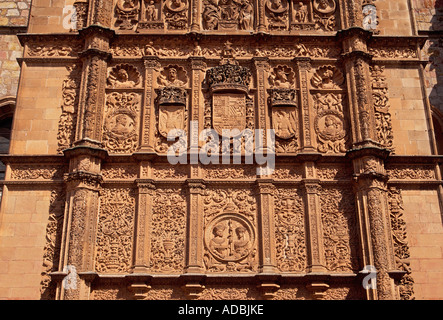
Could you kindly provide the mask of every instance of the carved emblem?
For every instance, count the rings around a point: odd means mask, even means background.
[[[117,153],[130,153],[136,150],[138,139],[138,116],[141,99],[140,95],[135,93],[120,93],[114,92],[107,95],[106,108],[107,112],[104,127],[103,141],[106,147],[110,152]]]
[[[240,132],[246,128],[246,98],[245,94],[236,94],[231,93],[227,94],[213,94],[213,127],[219,135],[223,135],[223,130],[231,130],[238,129]]]
[[[175,30],[182,30],[187,27],[188,19],[188,0],[166,0],[165,3],[165,19],[170,29]]]
[[[316,11],[322,14],[330,14],[336,11],[336,2],[333,0],[314,0],[313,2],[313,6]]]
[[[167,138],[170,131],[175,130],[185,130],[186,126],[186,121],[187,117],[186,112],[186,97],[187,95],[185,90],[180,88],[172,87],[167,87],[160,90],[158,95],[159,111],[159,132],[163,137]]]
[[[293,107],[273,107],[272,110],[272,124],[275,131],[276,136],[282,139],[290,139],[296,136],[297,128],[296,109]]]

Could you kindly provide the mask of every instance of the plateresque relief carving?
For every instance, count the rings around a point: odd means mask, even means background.
[[[118,92],[111,92],[106,95],[105,116],[105,121],[103,131],[103,142],[105,147],[109,152],[121,154],[134,152],[138,146],[138,133],[141,98],[140,94],[136,93]]]
[[[257,265],[257,250],[256,219],[255,214],[256,206],[256,202],[251,192],[246,190],[226,189],[205,190],[204,204],[205,220],[204,237],[205,249],[204,260],[207,271],[212,272],[247,272],[256,271]]]
[[[180,272],[184,269],[185,251],[186,223],[186,199],[183,191],[171,187],[166,189],[159,189],[155,191],[153,199],[152,216],[151,265],[151,271],[155,273],[175,273]]]
[[[254,13],[253,0],[203,0],[203,10],[202,14],[203,28],[206,30],[217,30],[221,31],[234,30],[252,30],[254,26]]]
[[[345,92],[342,88],[344,81],[344,77],[340,70],[332,66],[324,66],[316,70],[311,79],[312,88],[311,92],[314,103],[315,115],[314,124],[314,128],[317,134],[318,150],[323,153],[345,153],[347,149],[347,144],[349,139],[348,130],[348,122],[345,116],[346,112],[345,103]]]
[[[107,81],[108,86],[115,88],[131,88],[138,87],[141,83],[141,77],[140,73],[137,68],[131,65],[127,64],[120,64],[110,69]]]
[[[276,253],[277,257],[277,266],[281,272],[300,272],[305,270],[307,261],[305,236],[304,213],[302,196],[298,190],[287,188],[278,188],[274,198],[275,214]]]
[[[129,272],[132,261],[133,235],[135,212],[135,199],[134,192],[130,189],[120,189],[114,188],[112,189],[102,189],[100,197],[100,211],[97,231],[96,250],[96,270],[100,273],[122,273]]]
[[[375,65],[370,67],[372,82],[372,92],[376,122],[376,130],[378,142],[385,147],[394,152],[393,143],[392,118],[390,111],[388,88],[386,81],[386,77],[384,74],[385,67],[383,66]]]

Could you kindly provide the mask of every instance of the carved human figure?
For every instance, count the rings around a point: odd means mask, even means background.
[[[247,254],[248,252],[249,246],[249,241],[247,235],[247,229],[241,226],[235,229],[235,231],[237,238],[233,243],[234,249],[234,256],[237,257],[241,257]]]
[[[239,16],[240,22],[240,29],[245,30],[249,30],[252,28],[253,22],[253,6],[251,5],[249,0],[242,0],[241,3],[240,18]]]
[[[208,2],[204,8],[203,14],[203,18],[204,26],[206,30],[214,30],[217,28],[218,24],[219,16],[218,1],[216,0],[208,0]]]
[[[155,2],[153,1],[149,1],[149,4],[146,5],[146,20],[149,21],[153,21],[157,20],[158,12],[158,11],[155,6]]]
[[[151,41],[147,43],[144,49],[146,57],[147,56],[154,56],[155,54],[155,50],[153,46],[153,42]]]
[[[209,245],[210,249],[220,257],[223,258],[229,255],[229,247],[228,240],[225,238],[224,233],[227,227],[223,224],[217,224],[213,229],[213,237],[210,241]]]
[[[325,118],[325,125],[323,130],[322,131],[323,135],[324,135],[332,139],[335,139],[336,135],[342,130],[342,125],[340,121],[335,117],[331,115],[327,115]]]
[[[292,84],[290,80],[289,79],[288,75],[283,68],[277,68],[273,74],[271,74],[270,79],[270,83],[276,88],[282,88],[287,89],[291,88]]]
[[[186,7],[186,2],[183,0],[171,0],[170,5],[170,9],[171,9],[175,11],[181,11],[185,9]]]
[[[308,22],[308,8],[303,2],[299,2],[297,10],[295,12],[294,16],[294,20],[300,23],[303,23]]]
[[[186,83],[178,79],[178,72],[176,68],[172,67],[168,69],[167,74],[166,76],[162,75],[159,76],[159,80],[161,85],[168,86],[183,87],[185,84]]]
[[[132,130],[129,127],[128,120],[126,115],[120,114],[121,115],[117,115],[115,119],[115,124],[111,131],[112,132],[119,135],[123,135],[128,133]]]

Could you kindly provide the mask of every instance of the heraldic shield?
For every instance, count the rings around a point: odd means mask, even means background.
[[[243,93],[213,93],[213,129],[221,136],[225,136],[228,132],[223,130],[229,130],[234,134],[234,130],[238,129],[238,134],[246,128],[246,95]]]

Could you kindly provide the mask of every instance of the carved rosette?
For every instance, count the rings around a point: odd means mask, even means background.
[[[275,240],[276,244],[277,266],[281,272],[302,272],[306,270],[307,259],[305,235],[304,212],[304,207],[302,197],[299,191],[287,188],[278,188],[274,197],[275,223]]]
[[[135,194],[132,189],[102,189],[100,199],[100,210],[97,233],[96,258],[96,271],[100,273],[123,273],[130,271],[132,259],[134,222],[135,216]]]
[[[106,95],[105,117],[105,121],[103,129],[103,143],[106,149],[111,153],[123,154],[134,152],[138,146],[138,133],[141,104],[141,95],[133,92],[129,93],[125,92],[111,92]]]
[[[246,190],[226,189],[213,189],[204,191],[204,261],[205,267],[208,272],[251,272],[257,270],[257,242],[256,219],[255,215],[256,209],[256,201],[252,194]]]
[[[154,191],[153,195],[151,243],[151,263],[150,270],[154,273],[178,273],[183,271],[185,260],[186,217],[186,196],[183,191],[172,188],[166,189],[158,189]]]

